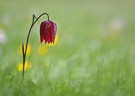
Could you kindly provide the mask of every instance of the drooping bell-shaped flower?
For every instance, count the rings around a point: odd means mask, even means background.
[[[22,75],[24,80],[24,74],[26,62],[26,56],[29,39],[31,31],[33,27],[40,18],[41,17],[44,15],[46,15],[48,18],[48,20],[42,22],[40,26],[40,39],[41,43],[44,41],[49,44],[50,43],[54,43],[56,34],[57,27],[55,23],[49,20],[49,16],[48,13],[43,13],[37,17],[33,14],[32,23],[28,32],[27,39],[26,38],[26,43],[22,43],[22,54],[23,58],[22,71]],[[23,46],[26,44],[26,47]]]
[[[49,20],[45,21],[43,21],[40,26],[40,42],[43,43],[41,42],[46,41],[44,42],[49,44],[50,43],[54,43],[57,29],[57,25],[53,22]]]

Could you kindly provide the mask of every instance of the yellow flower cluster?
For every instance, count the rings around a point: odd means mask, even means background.
[[[48,46],[44,45],[41,45],[38,49],[38,54],[41,56],[43,56],[47,54],[48,52]],[[26,71],[31,68],[31,63],[27,61],[25,63],[24,70],[25,72]],[[30,44],[28,44],[27,49],[27,51],[26,56],[30,56],[30,55],[32,52],[32,48]],[[23,71],[23,64],[22,63],[18,63],[17,69],[20,73],[21,72]],[[49,46],[55,46],[57,44],[58,40],[58,37],[57,34],[54,42],[54,44],[49,44]],[[22,54],[22,45],[19,45],[18,51],[21,56]],[[26,43],[24,46],[24,51],[26,47]]]
[[[32,50],[30,43],[29,45],[28,43],[26,56],[29,56],[31,54]],[[19,54],[22,55],[22,45],[20,43],[19,48]],[[26,44],[24,44],[24,51],[26,48]]]
[[[26,56],[30,56],[30,55],[32,51],[31,45],[29,44],[28,43]],[[25,71],[31,68],[31,63],[27,61],[25,63],[24,70]],[[17,69],[20,73],[21,72],[23,71],[23,63],[19,63],[17,67]],[[18,49],[20,55],[22,55],[22,45],[20,43],[19,47],[19,51]],[[24,51],[26,48],[26,44],[24,44]]]
[[[31,68],[31,63],[27,61],[25,62],[24,71],[25,71]],[[17,68],[19,72],[22,72],[23,70],[23,64],[21,63],[19,63]]]
[[[48,50],[47,46],[43,45],[44,46],[40,46],[38,52],[38,54],[42,56],[47,54]]]

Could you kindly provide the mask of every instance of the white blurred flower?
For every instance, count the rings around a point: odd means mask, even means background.
[[[101,26],[99,26],[99,33],[103,38],[107,39],[118,40],[122,35],[123,30],[124,32],[125,23],[126,23],[124,19],[122,18],[121,18],[116,17],[112,19],[106,24],[101,24]]]
[[[122,35],[123,29],[124,31],[124,27],[125,23],[124,25],[125,21],[124,23],[123,18],[115,18],[111,20],[109,26],[109,35],[108,33],[110,39],[110,35],[112,39],[115,40],[119,39]]]
[[[116,18],[114,19],[110,22],[110,31],[113,32],[121,32],[122,31],[124,27],[124,23],[122,19]]]
[[[4,31],[0,30],[0,44],[5,44],[7,41],[7,37]]]

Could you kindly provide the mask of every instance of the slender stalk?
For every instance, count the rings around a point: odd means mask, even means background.
[[[37,18],[33,13],[33,17],[32,24],[36,18],[37,20]],[[39,20],[38,21],[40,24]]]
[[[22,74],[24,79],[24,67],[25,61],[24,57],[25,59],[24,48],[24,43],[22,43],[22,48],[23,60],[23,73]]]
[[[23,54],[23,72],[22,72],[22,75],[24,80],[24,70],[25,68],[24,68],[25,67],[26,53],[27,53],[28,41],[29,41],[30,33],[31,33],[31,31],[36,22],[38,21],[41,16],[43,16],[43,15],[47,15],[49,21],[49,15],[47,13],[42,13],[40,16],[36,18],[36,16],[34,14],[32,19],[32,23],[28,32],[27,39],[26,39],[26,47],[24,48],[24,43],[22,43],[22,54]],[[34,20],[34,18],[36,19]],[[24,50],[25,49],[25,50]]]

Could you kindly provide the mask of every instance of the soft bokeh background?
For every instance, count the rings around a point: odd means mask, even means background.
[[[134,7],[135,1],[133,0],[54,0],[36,0],[38,1],[30,0],[22,0],[24,1],[16,0],[1,0],[0,3],[0,96],[134,96],[135,94],[135,38],[135,11],[134,13],[135,5]],[[57,23],[58,28],[57,35],[57,39],[54,45],[50,45],[40,44],[39,29],[40,24],[38,21],[36,24],[32,30],[29,44],[28,49],[25,72],[25,77],[23,82],[22,77],[22,64],[21,43],[25,41],[28,31],[32,21],[32,15],[34,14],[38,17],[42,13],[47,12],[50,16],[51,20]],[[39,21],[41,21],[48,19],[44,15]]]

